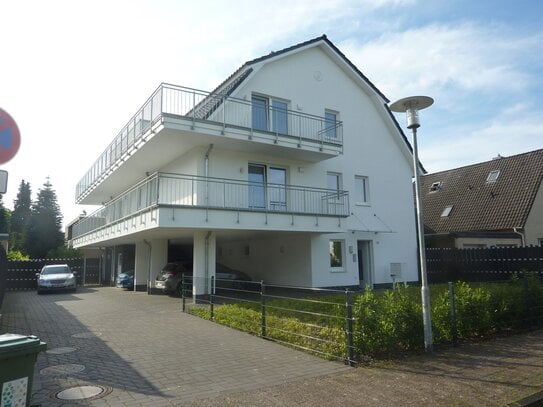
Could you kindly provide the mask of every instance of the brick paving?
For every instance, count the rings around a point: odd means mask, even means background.
[[[7,292],[1,310],[0,333],[34,334],[47,343],[48,350],[73,346],[77,351],[65,353],[41,353],[36,364],[33,389],[33,403],[45,406],[176,406],[204,399],[219,399],[233,393],[247,392],[300,380],[335,374],[352,370],[341,363],[325,361],[265,340],[215,324],[181,312],[179,299],[162,296],[150,296],[145,293],[124,292],[117,288],[83,288],[76,294],[56,293],[38,296],[35,292]],[[111,392],[100,399],[68,402],[54,399],[53,395],[71,386],[96,385],[110,388]],[[54,366],[61,366],[56,369],[40,370]]]

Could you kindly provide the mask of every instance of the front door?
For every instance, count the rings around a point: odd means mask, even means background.
[[[358,267],[359,275],[359,283],[361,287],[365,287],[367,285],[372,286],[372,274],[371,270],[372,266],[372,258],[371,241],[358,240],[357,245]]]

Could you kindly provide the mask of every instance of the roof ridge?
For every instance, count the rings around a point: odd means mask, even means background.
[[[499,162],[501,161],[514,159],[524,155],[527,155],[537,153],[543,153],[543,149],[534,150],[513,155],[509,156],[502,156],[499,158],[465,165],[440,171],[430,173],[422,175],[425,177],[428,177],[454,171],[471,167],[479,166],[490,163],[495,162]]]

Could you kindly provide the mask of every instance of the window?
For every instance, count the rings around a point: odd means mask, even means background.
[[[362,176],[355,176],[355,203],[358,205],[365,204],[369,204],[369,190],[368,177]]]
[[[446,206],[441,214],[441,217],[448,217],[450,214],[453,208],[453,206]]]
[[[327,173],[327,189],[331,191],[329,195],[331,198],[338,199],[340,198],[341,184],[341,175],[338,173]]]
[[[330,268],[335,269],[343,268],[343,240],[331,240],[329,243],[330,263]]]
[[[252,98],[252,125],[255,130],[271,131],[282,134],[288,134],[288,103],[284,101],[253,95]]]
[[[267,98],[252,96],[252,125],[254,129],[268,131],[268,102]]]
[[[495,171],[491,171],[488,176],[486,181],[489,182],[496,182],[499,176],[500,172],[500,170],[493,170]]]
[[[286,210],[286,169],[277,167],[268,167],[265,165],[250,163],[248,167],[248,175],[249,187],[248,191],[249,203],[249,208],[260,209],[268,208],[277,211],[282,211]]]
[[[276,100],[272,100],[272,131],[282,134],[288,134],[288,130],[287,109],[288,106],[286,102]]]
[[[325,111],[325,137],[328,139],[336,139],[337,137],[337,113],[330,111]]]
[[[430,192],[435,192],[440,190],[442,186],[442,182],[440,181],[436,182],[434,182],[430,187]]]

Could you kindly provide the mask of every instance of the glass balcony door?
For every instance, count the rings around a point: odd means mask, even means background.
[[[268,168],[264,165],[254,164],[249,164],[248,169],[248,177],[249,185],[248,189],[249,207],[256,209],[264,209],[269,205],[270,210],[286,210],[286,169],[275,167]]]

